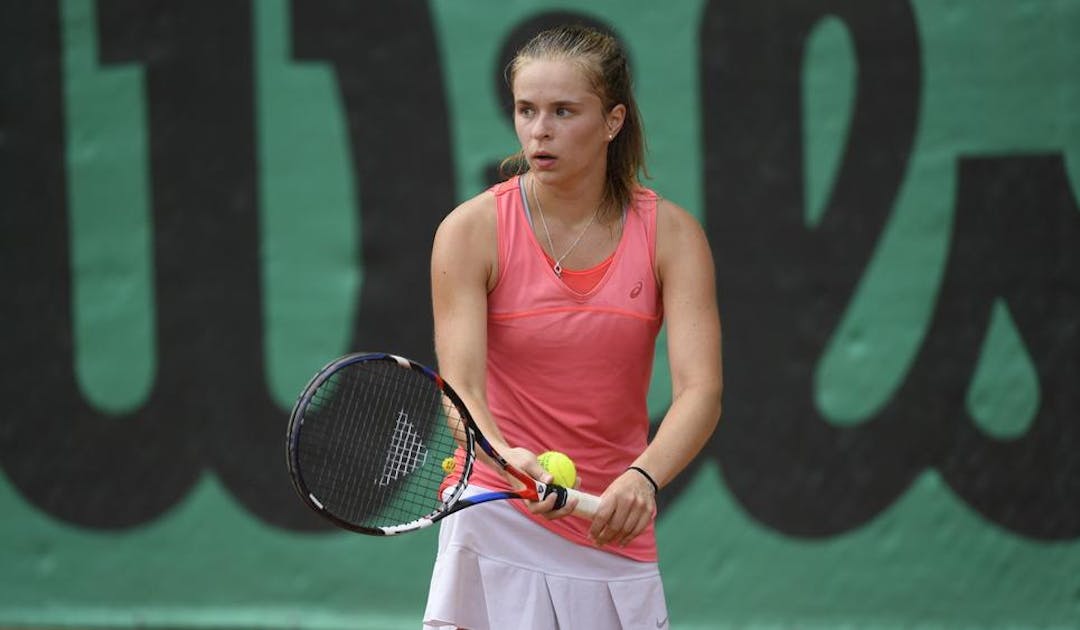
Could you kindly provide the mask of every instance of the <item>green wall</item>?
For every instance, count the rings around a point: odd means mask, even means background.
[[[1080,308],[1080,6],[1077,0],[760,1],[568,2],[441,0],[360,5],[279,1],[200,3],[64,0],[0,8],[4,116],[0,116],[3,312],[0,330],[6,410],[0,422],[0,626],[417,628],[435,545],[433,532],[382,541],[329,530],[303,512],[286,479],[281,447],[289,405],[309,376],[330,357],[357,349],[391,350],[432,360],[425,269],[432,230],[449,207],[487,187],[491,165],[514,149],[514,133],[499,99],[502,48],[533,26],[570,13],[613,29],[629,47],[649,140],[649,185],[701,217],[714,246],[725,335],[727,391],[723,425],[696,464],[666,493],[657,532],[674,628],[1068,628],[1080,625]],[[670,397],[662,344],[649,404],[657,417]]]

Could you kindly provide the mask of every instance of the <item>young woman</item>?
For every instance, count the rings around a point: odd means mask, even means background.
[[[431,264],[436,349],[440,372],[454,385],[485,434],[510,462],[546,482],[552,478],[536,462],[537,453],[558,449],[575,460],[582,490],[602,497],[599,512],[592,522],[570,515],[573,505],[554,510],[554,496],[537,503],[496,502],[462,512],[444,521],[425,616],[426,628],[664,628],[668,616],[658,567],[654,531],[655,493],[681,472],[707,441],[720,416],[721,388],[720,330],[711,253],[700,225],[683,209],[638,184],[638,172],[644,168],[644,137],[624,53],[614,38],[584,27],[561,27],[541,33],[520,50],[508,69],[521,151],[506,161],[516,175],[452,210],[435,235]],[[673,399],[651,444],[646,400],[656,338],[662,322],[666,324]],[[480,462],[470,487],[501,488],[513,482]]]

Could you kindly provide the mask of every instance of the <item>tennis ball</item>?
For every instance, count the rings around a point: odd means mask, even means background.
[[[454,457],[450,456],[444,459],[441,464],[442,468],[446,474],[451,474],[455,470],[456,464]]]
[[[542,467],[550,473],[553,477],[553,482],[558,485],[568,488],[573,488],[576,482],[576,468],[572,460],[566,455],[560,452],[554,451],[548,451],[538,455],[538,461]]]

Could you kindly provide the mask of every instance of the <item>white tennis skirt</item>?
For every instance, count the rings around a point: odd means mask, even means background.
[[[450,515],[440,523],[439,548],[433,572],[424,619],[425,630],[459,628],[474,630],[582,630],[655,629],[668,627],[668,614],[657,562],[639,562],[604,551],[575,544],[529,521],[506,501],[494,501]],[[486,490],[469,486],[466,496]]]

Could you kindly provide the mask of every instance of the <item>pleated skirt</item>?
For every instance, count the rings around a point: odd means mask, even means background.
[[[657,563],[639,562],[598,549],[575,544],[533,523],[506,501],[495,501],[461,511],[441,521],[438,552],[431,580],[423,627],[427,630],[461,628],[472,630],[607,630],[668,628],[668,612]],[[468,494],[486,490],[469,487]]]

